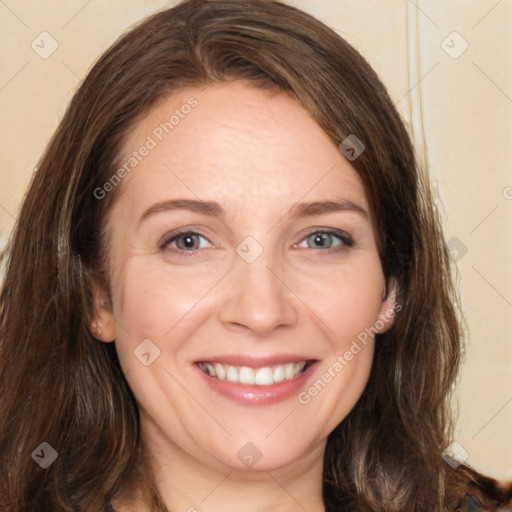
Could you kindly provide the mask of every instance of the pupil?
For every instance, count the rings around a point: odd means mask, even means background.
[[[193,237],[190,235],[186,235],[183,239],[185,242],[185,246],[186,244],[187,248],[190,248],[190,246],[193,246]]]
[[[327,241],[326,240],[326,234],[318,234],[315,238],[315,243],[323,246],[323,242]]]

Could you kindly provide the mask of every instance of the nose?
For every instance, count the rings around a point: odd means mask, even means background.
[[[275,258],[269,258],[270,251],[264,251],[252,264],[245,261],[237,256],[226,286],[226,300],[223,304],[220,316],[221,321],[229,329],[238,329],[243,328],[262,337],[269,336],[278,326],[292,326],[297,322],[298,316],[297,306],[298,300],[282,271],[282,266],[276,263]]]

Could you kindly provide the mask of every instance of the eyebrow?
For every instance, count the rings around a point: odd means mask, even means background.
[[[145,220],[158,213],[179,210],[186,210],[210,216],[226,219],[226,212],[220,204],[214,201],[208,201],[179,198],[156,203],[145,210],[138,222],[138,227]],[[294,204],[290,209],[289,214],[294,218],[302,218],[304,217],[344,211],[359,213],[365,218],[369,218],[368,210],[348,200],[343,199],[341,200],[333,200],[317,201]]]

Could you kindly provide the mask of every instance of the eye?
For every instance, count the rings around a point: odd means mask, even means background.
[[[307,248],[316,249],[328,254],[338,252],[353,246],[355,241],[346,233],[340,230],[324,228],[326,229],[318,229],[310,234],[303,240],[307,242]],[[188,257],[191,256],[200,249],[206,248],[200,245],[199,239],[205,240],[209,243],[211,243],[206,237],[197,232],[184,230],[185,231],[174,231],[164,235],[158,244],[159,250],[165,250],[168,248],[180,256]],[[333,246],[333,239],[338,239],[338,244]],[[295,247],[300,247],[300,244],[296,244]],[[316,245],[321,247],[314,247]]]
[[[309,234],[304,240],[307,244],[308,248],[318,249],[328,253],[334,253],[345,249],[354,245],[353,239],[346,233],[340,230],[334,229],[319,229]],[[333,239],[338,239],[338,245],[332,246]],[[321,246],[316,248],[315,245]],[[300,247],[300,244],[296,245]]]
[[[192,231],[181,231],[179,232],[172,232],[165,235],[158,244],[159,249],[163,250],[170,246],[176,242],[176,247],[172,248],[173,252],[182,253],[183,256],[190,256],[199,249],[205,248],[199,246],[198,239],[208,240],[199,233]]]

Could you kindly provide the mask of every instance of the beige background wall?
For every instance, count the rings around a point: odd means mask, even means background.
[[[461,274],[462,297],[471,335],[459,389],[460,416],[456,441],[468,452],[468,462],[480,470],[497,477],[512,479],[512,175],[511,171],[512,111],[512,35],[512,0],[288,0],[327,23],[356,47],[379,73],[406,122],[421,156],[430,166],[432,180],[438,191],[447,235],[454,252],[454,262]],[[0,251],[4,248],[34,166],[79,82],[92,63],[123,30],[142,17],[173,3],[162,0],[48,0],[0,0],[0,44],[2,59],[0,71]]]

